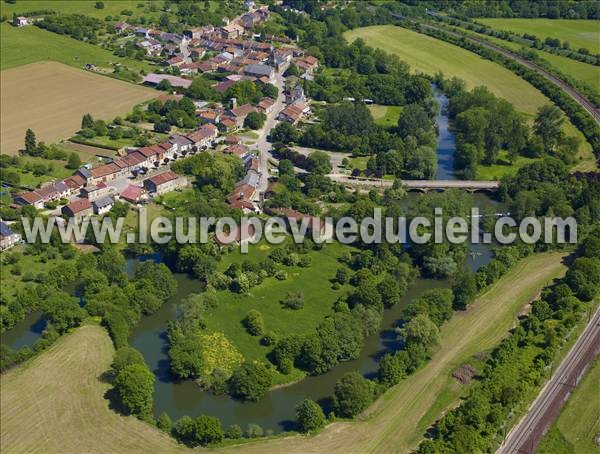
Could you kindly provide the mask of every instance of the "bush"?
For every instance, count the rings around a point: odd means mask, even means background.
[[[350,372],[342,376],[336,383],[334,391],[334,407],[336,415],[349,418],[355,416],[367,408],[373,398],[373,388],[372,383],[357,372]]]
[[[297,405],[296,410],[297,426],[299,431],[304,433],[311,432],[321,429],[326,423],[326,419],[322,409],[317,403],[309,399],[305,399]]]
[[[249,311],[243,321],[243,323],[247,330],[250,335],[256,336],[264,334],[264,323],[262,315],[259,311],[253,309]]]
[[[258,438],[263,436],[264,435],[264,431],[260,425],[254,424],[250,423],[252,424],[248,424],[246,431],[246,437],[249,438]]]
[[[151,414],[152,410],[153,401],[154,383],[155,377],[145,364],[133,364],[124,367],[119,373],[115,380],[115,389],[117,392],[121,403],[128,412],[140,416],[146,416]]]
[[[296,310],[303,308],[304,304],[304,296],[302,291],[297,293],[289,292],[285,300],[282,301],[282,306],[289,309]]]
[[[234,424],[229,427],[225,433],[225,437],[229,439],[237,439],[242,438],[243,434],[243,432],[240,426],[236,424]]]
[[[266,393],[272,384],[272,375],[265,365],[258,363],[252,363],[246,362],[234,370],[229,382],[229,386],[230,394],[242,400],[249,401],[257,401]]]
[[[261,340],[261,344],[265,346],[269,346],[274,345],[277,343],[278,338],[277,334],[271,331],[270,331],[265,334]]]
[[[284,270],[280,270],[275,273],[275,278],[278,280],[282,281],[287,279],[287,272],[283,271]]]
[[[169,415],[165,412],[163,412],[159,417],[157,420],[157,427],[161,430],[167,433],[170,433],[173,427],[173,424],[171,419]]]

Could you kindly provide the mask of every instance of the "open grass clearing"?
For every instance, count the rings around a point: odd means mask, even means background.
[[[421,440],[424,430],[443,414],[445,410],[455,404],[463,391],[447,378],[457,367],[477,353],[492,348],[503,338],[514,325],[517,316],[521,310],[541,289],[553,279],[563,275],[566,269],[562,262],[565,253],[551,252],[532,256],[522,260],[473,304],[468,311],[455,315],[441,330],[442,346],[433,356],[432,360],[418,371],[387,392],[371,406],[364,418],[358,422],[341,422],[332,424],[315,437],[296,436],[239,446],[245,452],[267,453],[284,451],[288,453],[323,452],[410,452]]]
[[[597,441],[600,434],[600,397],[597,392],[600,387],[600,363],[597,359],[584,376],[579,386],[570,397],[558,418],[549,430],[538,447],[537,452],[541,454],[575,453],[582,454],[592,454],[598,452],[599,446]]]
[[[530,18],[524,19],[518,18],[514,19],[496,18],[482,18],[476,20],[494,29],[510,31],[520,34],[527,33],[535,35],[543,41],[546,37],[557,38],[563,41],[568,41],[572,49],[586,48],[593,54],[600,53],[600,28],[596,20],[582,20]]]
[[[130,69],[138,71],[142,69],[148,70],[152,67],[148,63],[116,56],[110,51],[97,46],[80,41],[65,35],[60,35],[35,26],[15,27],[5,22],[0,24],[0,50],[2,57],[0,63],[0,70],[4,70],[40,61],[54,61],[82,69],[85,64],[90,63],[102,68],[109,68],[109,72],[112,72],[112,64],[119,63]],[[79,1],[68,2],[76,5]]]
[[[332,313],[332,304],[352,287],[346,285],[337,290],[332,289],[332,281],[338,268],[342,266],[337,259],[350,247],[337,242],[325,246],[322,250],[307,252],[312,260],[311,266],[305,268],[280,265],[280,269],[284,270],[288,276],[286,280],[280,281],[274,278],[267,278],[259,285],[251,289],[247,295],[241,295],[227,290],[218,292],[219,303],[216,308],[206,312],[205,318],[208,330],[224,332],[227,337],[247,359],[266,361],[266,356],[273,348],[260,345],[260,336],[250,336],[241,322],[249,310],[256,309],[263,315],[266,331],[272,331],[281,337],[293,334],[302,334],[311,333],[326,316]],[[246,260],[256,263],[266,259],[276,246],[262,242],[249,246],[249,254],[242,254],[238,249],[223,257],[218,266],[219,271],[225,271],[231,263],[241,263]],[[290,292],[296,293],[300,291],[304,294],[304,307],[298,310],[284,309],[281,304]]]
[[[440,71],[447,77],[455,76],[465,80],[468,88],[484,85],[497,96],[504,98],[513,103],[516,109],[527,114],[530,123],[538,108],[545,104],[553,103],[538,90],[527,82],[501,66],[464,49],[423,34],[399,27],[388,25],[359,28],[347,32],[343,35],[350,42],[357,38],[361,38],[369,45],[397,55],[416,71],[432,75]],[[576,166],[576,170],[592,170],[596,168],[596,162],[591,147],[582,134],[567,119],[562,130],[568,135],[577,137],[580,141],[579,153],[580,163]]]
[[[22,147],[26,129],[30,128],[36,133],[37,139],[50,143],[55,142],[70,136],[80,128],[81,118],[85,113],[91,113],[95,118],[110,119],[117,115],[127,113],[132,106],[157,96],[157,92],[151,89],[83,71],[56,62],[41,62],[2,72],[1,82],[1,149],[3,153],[15,154]]]
[[[402,106],[389,106],[373,104],[368,106],[371,113],[376,124],[385,127],[393,127],[397,126],[398,120],[402,111]]]
[[[1,451],[6,453],[37,452],[43,453],[120,452],[172,452],[182,449],[176,442],[155,428],[132,417],[122,416],[109,408],[109,402],[103,397],[110,385],[102,380],[102,374],[108,370],[113,356],[114,348],[106,331],[98,325],[86,325],[61,338],[45,352],[1,376],[0,435]]]

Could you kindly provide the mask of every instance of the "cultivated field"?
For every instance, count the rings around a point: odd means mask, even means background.
[[[55,61],[79,68],[81,68],[87,63],[112,70],[112,64],[119,63],[128,68],[138,70],[143,69],[147,70],[151,67],[148,63],[115,56],[112,52],[95,45],[82,42],[65,35],[61,35],[33,26],[29,26],[18,28],[12,26],[5,22],[0,24],[0,50],[2,58],[0,60],[0,69],[4,70],[40,61]]]
[[[109,402],[103,397],[110,386],[101,380],[101,376],[109,367],[112,360],[113,350],[112,342],[104,329],[96,325],[87,325],[61,339],[47,351],[23,365],[1,376],[0,450],[4,453],[35,452],[48,453],[115,452],[174,452],[180,447],[171,439],[154,428],[132,417],[121,416],[109,408]]]
[[[477,19],[477,21],[496,29],[511,31],[520,34],[526,33],[533,34],[543,40],[547,37],[556,38],[570,43],[571,49],[588,48],[592,54],[600,53],[600,28],[597,21],[593,20],[543,19],[513,19],[491,18],[489,19]]]
[[[573,393],[556,421],[552,426],[538,447],[537,452],[541,454],[575,453],[582,454],[591,454],[598,453],[599,448],[598,437],[600,437],[600,397],[597,392],[600,387],[600,362],[596,361],[585,375],[580,385]]]
[[[369,45],[397,55],[416,71],[432,75],[440,71],[447,77],[455,76],[464,80],[469,88],[482,85],[487,86],[490,91],[514,104],[516,109],[527,114],[531,118],[540,106],[553,103],[533,86],[508,70],[493,62],[484,59],[469,51],[426,35],[400,27],[387,25],[359,28],[347,32],[343,35],[350,42],[357,38],[361,38]],[[591,147],[580,132],[567,120],[563,129],[568,136],[578,137],[580,141],[579,154],[580,163],[575,166],[575,170],[592,170],[596,168],[595,160]],[[493,171],[494,175],[500,177],[511,170],[509,166],[501,166]]]
[[[79,129],[82,115],[88,112],[97,118],[110,119],[117,115],[127,113],[133,105],[155,97],[157,92],[150,89],[76,69],[54,62],[41,62],[1,72],[1,145],[0,150],[4,153],[14,154],[22,147],[26,129],[30,128],[35,132],[38,139],[50,143],[70,136]]]

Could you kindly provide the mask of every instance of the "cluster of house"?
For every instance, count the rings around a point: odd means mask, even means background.
[[[156,169],[189,154],[193,154],[213,145],[218,135],[217,127],[212,124],[205,124],[195,131],[186,135],[172,134],[166,142],[136,149],[129,150],[127,154],[108,163],[91,169],[84,167],[76,171],[74,175],[62,181],[49,183],[36,190],[17,194],[13,200],[19,205],[31,205],[39,209],[49,202],[72,198],[71,202],[62,208],[62,212],[69,217],[78,218],[92,214],[104,214],[112,208],[114,201],[112,195],[115,190],[106,183],[119,179],[142,174]],[[131,203],[138,203],[149,194],[159,195],[187,185],[186,179],[170,171],[164,171],[144,180],[142,186],[128,185],[118,196]]]

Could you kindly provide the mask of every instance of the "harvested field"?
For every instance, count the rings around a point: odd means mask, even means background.
[[[104,329],[96,325],[87,325],[62,338],[47,351],[23,365],[2,375],[1,384],[1,449],[2,453],[33,452],[51,453],[114,452],[173,452],[181,448],[175,441],[155,428],[132,417],[121,416],[109,408],[109,403],[103,396],[110,386],[101,380],[102,374],[109,368],[114,350],[111,340]]]
[[[35,132],[38,139],[50,143],[69,137],[79,129],[82,115],[89,112],[97,119],[111,119],[117,115],[127,113],[134,105],[157,96],[156,91],[143,87],[76,69],[59,63],[51,62],[40,62],[4,71],[1,75],[1,114],[2,120],[0,149],[3,153],[14,154],[22,147],[26,129],[30,128]]]

